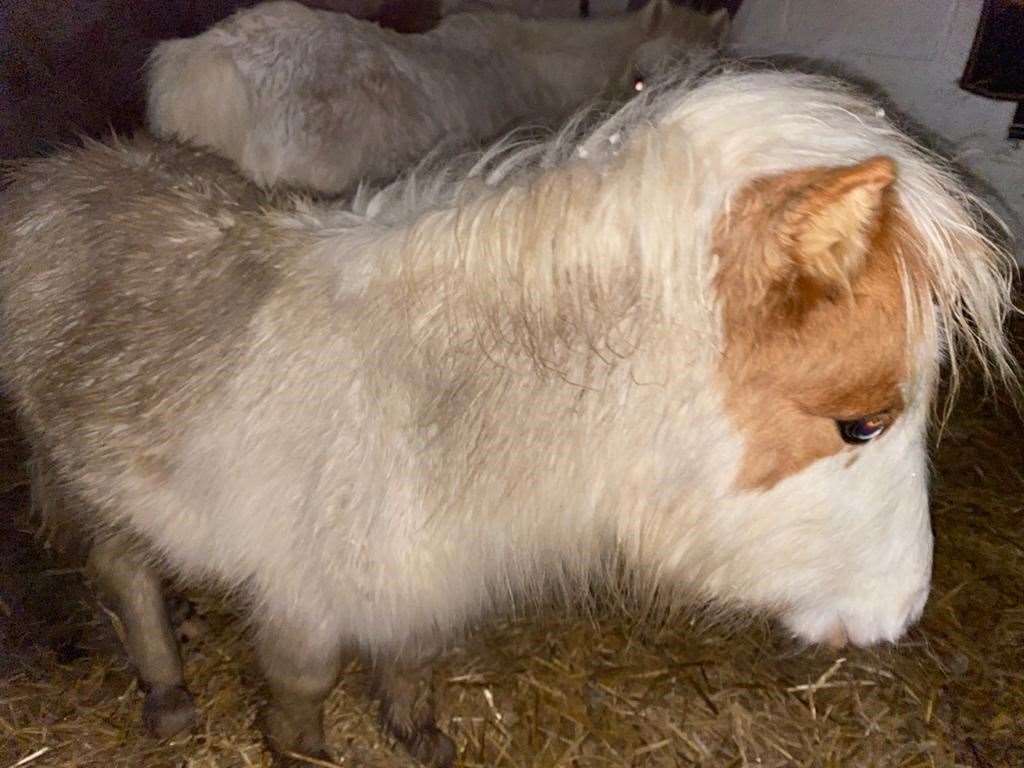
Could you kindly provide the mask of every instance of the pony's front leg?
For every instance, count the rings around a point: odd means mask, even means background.
[[[340,644],[336,634],[318,637],[315,630],[307,632],[294,627],[263,628],[257,643],[258,656],[269,690],[269,700],[263,712],[263,731],[268,745],[275,756],[275,765],[283,767],[310,765],[297,756],[306,756],[319,759],[329,759],[323,730],[323,704],[335,685],[340,669]]]
[[[380,714],[383,728],[407,749],[414,758],[432,768],[447,768],[454,763],[456,749],[453,741],[437,727],[435,712],[435,695],[432,678],[432,665],[430,661],[404,661],[386,657],[375,662],[372,687],[374,695],[380,702]]]
[[[146,693],[143,710],[144,724],[150,733],[161,738],[168,737],[193,726],[196,716],[195,707],[185,687],[181,661],[166,609],[159,575],[133,548],[131,542],[121,533],[98,540],[89,553],[88,566],[102,597],[119,619],[123,630],[123,641]]]

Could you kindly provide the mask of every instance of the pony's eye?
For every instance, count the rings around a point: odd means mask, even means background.
[[[636,75],[633,80],[633,90],[637,92],[644,90],[645,86],[645,80],[642,76]]]
[[[840,435],[845,442],[853,445],[866,443],[879,436],[891,422],[891,417],[887,414],[878,414],[855,420],[846,421],[842,420],[836,421]]]

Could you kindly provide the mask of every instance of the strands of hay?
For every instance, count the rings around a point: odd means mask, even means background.
[[[983,401],[968,383],[937,452],[933,510],[937,543],[933,592],[922,623],[896,648],[833,651],[798,648],[776,629],[759,624],[731,632],[685,625],[650,630],[612,613],[588,619],[550,614],[491,624],[445,658],[436,671],[442,698],[441,725],[456,739],[465,768],[607,768],[679,766],[823,766],[1019,768],[1024,765],[1024,442],[1019,419],[1008,405]],[[51,653],[20,651],[22,663],[4,665],[0,688],[0,768],[125,768],[270,766],[254,723],[262,694],[252,652],[239,623],[212,594],[195,593],[193,614],[178,622],[186,642],[187,679],[203,711],[197,732],[161,744],[145,737],[140,724],[141,695],[101,613],[89,612],[82,643],[101,646],[78,659],[61,662]],[[340,767],[405,768],[414,764],[379,735],[363,669],[354,661],[347,666],[326,710],[330,741]],[[6,500],[23,481],[4,472]]]

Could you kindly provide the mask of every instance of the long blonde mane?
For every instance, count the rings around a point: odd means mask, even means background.
[[[792,73],[725,70],[686,82],[667,77],[613,115],[581,114],[560,133],[542,142],[509,138],[479,156],[439,163],[430,159],[400,181],[380,191],[359,190],[353,210],[378,226],[404,233],[396,262],[415,285],[473,310],[455,319],[518,346],[539,361],[582,342],[598,351],[629,349],[653,322],[676,321],[678,312],[708,305],[708,281],[716,265],[709,246],[711,228],[737,191],[757,177],[813,166],[851,164],[882,153],[897,161],[896,192],[921,244],[919,255],[928,284],[908,287],[909,301],[934,305],[935,324],[955,375],[964,357],[976,359],[987,379],[1016,382],[1016,365],[1002,328],[1011,307],[1012,258],[986,228],[987,206],[969,192],[947,163],[896,128],[878,103],[838,79]]]

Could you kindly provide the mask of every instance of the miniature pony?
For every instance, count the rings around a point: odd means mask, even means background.
[[[874,104],[838,81],[784,73],[722,73],[700,82],[653,88],[582,138],[568,131],[541,146],[493,151],[468,172],[456,161],[355,200],[351,208],[267,200],[219,159],[197,150],[147,139],[88,147],[27,164],[15,174],[0,206],[0,370],[48,477],[83,506],[81,528],[97,536],[92,565],[120,616],[145,689],[147,718],[164,734],[190,721],[192,710],[160,597],[156,560],[186,579],[212,579],[245,600],[271,696],[263,723],[274,752],[326,756],[321,707],[338,675],[342,645],[360,646],[371,658],[384,727],[426,765],[450,766],[456,747],[436,726],[428,661],[468,624],[517,602],[558,592],[581,595],[626,573],[633,591],[674,606],[692,601],[773,614],[798,639],[842,645],[896,641],[919,616],[929,593],[932,550],[928,508],[927,429],[941,363],[971,352],[996,376],[1014,377],[1002,326],[1009,305],[1008,258],[982,233],[971,198],[939,162],[903,136]]]

